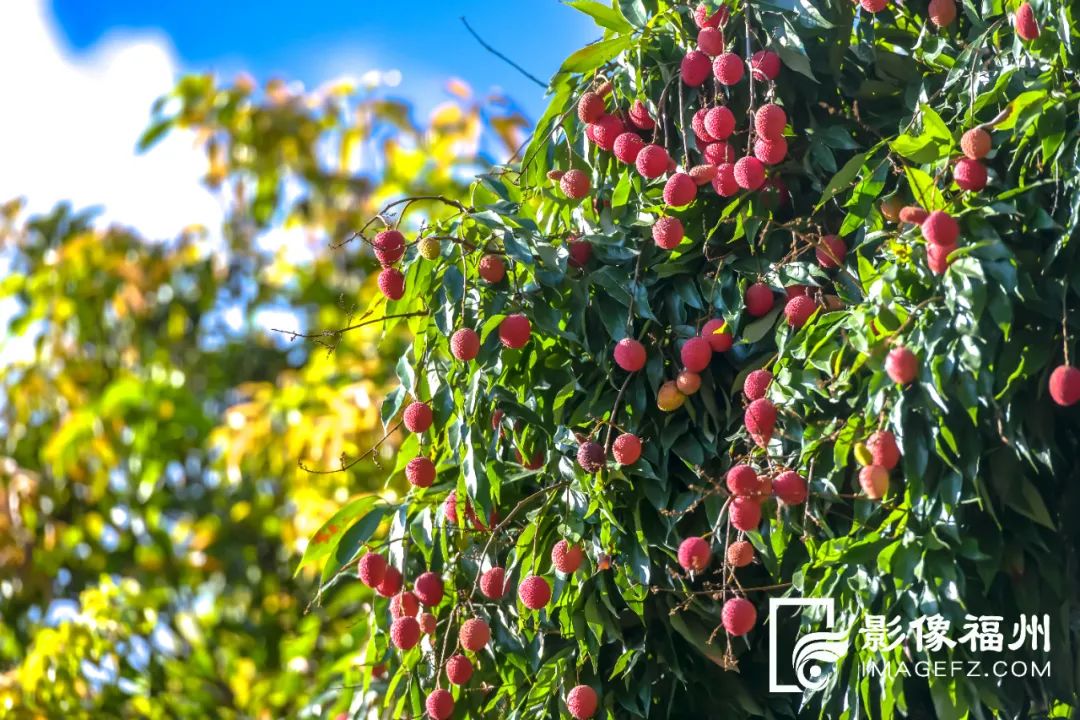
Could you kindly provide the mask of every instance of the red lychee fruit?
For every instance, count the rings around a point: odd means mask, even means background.
[[[568,262],[571,267],[578,268],[584,268],[591,259],[593,252],[592,244],[588,241],[579,239],[572,237],[567,242],[567,247],[569,255]]]
[[[747,407],[744,414],[744,423],[750,435],[759,446],[765,447],[771,439],[777,416],[776,408],[769,400],[762,398],[751,402]]]
[[[385,575],[387,568],[387,562],[384,556],[369,551],[362,556],[358,564],[358,575],[362,582],[367,586],[373,588],[377,587],[382,581]]]
[[[710,66],[709,56],[697,50],[691,50],[682,60],[680,66],[680,70],[682,81],[687,85],[691,87],[697,87],[703,84],[708,77]]]
[[[581,547],[577,545],[572,545],[565,540],[561,540],[553,546],[551,554],[552,564],[557,571],[566,575],[571,575],[579,568],[583,560],[583,551]]]
[[[393,621],[390,632],[391,640],[395,647],[402,650],[408,650],[416,646],[420,640],[421,630],[419,624],[415,617],[409,616],[402,616]]]
[[[579,447],[577,453],[577,461],[580,467],[588,473],[596,473],[605,466],[605,455],[603,447],[599,444],[591,441],[585,441]]]
[[[773,374],[769,370],[760,369],[749,372],[744,381],[743,392],[747,399],[753,401],[764,397],[773,378]]]
[[[499,283],[505,277],[506,271],[505,264],[499,255],[489,254],[482,257],[479,263],[479,275],[486,281],[493,284]]]
[[[699,50],[710,56],[715,56],[721,54],[724,50],[724,38],[722,32],[715,28],[707,27],[701,29],[697,36],[697,46]]]
[[[547,580],[542,577],[533,575],[525,578],[519,585],[518,594],[519,598],[524,606],[533,610],[538,610],[543,608],[550,602],[552,594],[551,587]]]
[[[787,123],[787,117],[783,108],[773,103],[768,103],[759,107],[755,114],[755,127],[759,135],[770,139],[782,136]]]
[[[452,335],[450,344],[452,356],[461,361],[470,361],[476,357],[480,348],[480,339],[477,333],[472,328],[461,328]]]
[[[572,717],[576,720],[588,720],[594,716],[598,707],[598,695],[592,687],[585,685],[578,685],[571,689],[566,698],[567,709]]]
[[[376,235],[372,244],[377,260],[385,267],[398,262],[403,256],[405,249],[404,236],[398,230],[391,229],[380,232]]]
[[[666,204],[673,207],[682,207],[691,203],[695,199],[697,192],[697,185],[690,176],[684,173],[676,173],[669,178],[663,190],[663,199]]]
[[[419,622],[422,632],[428,635],[434,635],[437,628],[437,619],[433,614],[425,612],[420,617]]]
[[[893,381],[900,384],[906,384],[911,382],[917,377],[919,366],[919,361],[916,355],[909,349],[902,347],[896,347],[889,352],[885,362],[886,372]]]
[[[735,149],[726,141],[715,141],[707,144],[703,151],[703,155],[706,162],[714,165],[733,164],[736,159]]]
[[[980,127],[976,127],[965,132],[961,139],[960,145],[965,156],[973,160],[979,160],[985,157],[989,152],[992,146],[992,139],[990,134],[984,129]]]
[[[1060,406],[1068,407],[1080,402],[1080,369],[1067,365],[1061,365],[1054,369],[1049,379],[1049,392],[1054,402]]]
[[[528,470],[536,470],[542,467],[544,463],[544,455],[543,451],[537,450],[527,461],[519,450],[515,448],[515,455],[517,463]]]
[[[930,214],[924,209],[917,206],[905,206],[900,210],[899,217],[900,221],[904,223],[921,225],[927,218]]]
[[[699,337],[688,339],[681,348],[680,355],[684,367],[692,372],[700,373],[708,367],[712,356],[712,347],[707,339]]]
[[[803,327],[817,309],[817,305],[812,299],[804,295],[790,298],[787,302],[784,309],[784,313],[789,326],[795,329],[799,329]]]
[[[630,433],[621,433],[615,440],[612,447],[613,456],[617,463],[624,466],[629,466],[634,464],[640,459],[642,452],[642,444],[640,439],[636,436]]]
[[[388,598],[395,596],[401,590],[402,584],[402,577],[400,572],[394,566],[387,566],[382,579],[375,589],[378,594],[383,597]]]
[[[839,267],[843,262],[846,255],[847,249],[846,243],[838,236],[829,234],[821,237],[820,241],[815,250],[816,259],[821,266],[826,269]]]
[[[483,649],[487,645],[491,636],[489,624],[484,620],[479,618],[470,618],[463,623],[459,633],[459,641],[461,646],[465,649],[473,652],[477,652]]]
[[[750,285],[746,290],[744,300],[748,314],[754,317],[761,317],[769,313],[773,306],[774,302],[774,295],[772,289],[767,285],[761,282],[757,282]]]
[[[577,109],[578,116],[581,121],[588,124],[594,123],[605,113],[605,102],[603,97],[594,92],[585,92],[580,97]]]
[[[725,140],[730,137],[735,128],[736,121],[733,113],[727,106],[719,106],[709,110],[705,116],[705,127],[710,136],[719,141]]]
[[[954,0],[930,0],[928,10],[928,14],[934,25],[940,28],[949,26],[956,19],[957,13],[955,2]]]
[[[866,441],[866,447],[870,451],[873,465],[877,465],[889,470],[894,469],[900,460],[900,451],[893,433],[883,430],[874,432]]]
[[[731,197],[738,193],[740,188],[735,175],[735,165],[729,163],[725,163],[718,166],[717,170],[717,174],[712,183],[714,190],[722,197]]]
[[[930,242],[927,246],[927,257],[929,269],[935,274],[940,275],[946,272],[951,263],[949,255],[958,248],[958,244],[946,245],[937,245]]]
[[[480,580],[480,589],[482,593],[486,598],[494,600],[499,600],[505,595],[508,588],[505,576],[505,569],[499,566],[495,566],[482,573]]]
[[[736,568],[745,567],[752,563],[754,556],[754,548],[750,542],[744,540],[734,542],[729,545],[726,552],[726,556],[728,564]]]
[[[704,164],[695,166],[689,170],[688,174],[698,187],[708,184],[716,177],[717,171],[716,165]]]
[[[754,144],[754,156],[767,166],[776,165],[782,162],[786,157],[788,150],[787,142],[782,136],[769,139],[763,138],[758,138]]]
[[[735,164],[734,171],[734,176],[738,186],[744,189],[753,191],[758,189],[765,183],[765,166],[757,157],[747,156],[739,159]]]
[[[575,200],[579,200],[587,196],[591,188],[590,180],[588,176],[584,171],[575,168],[567,171],[560,180],[560,187],[567,198]]]
[[[710,12],[710,8],[704,3],[700,3],[695,10],[694,15],[695,24],[700,28],[710,27],[716,28],[727,24],[729,16],[728,8],[721,6],[714,12]]]
[[[860,3],[863,9],[871,13],[876,13],[884,9],[888,4],[888,0],[860,0]]]
[[[864,492],[870,499],[879,500],[884,497],[888,490],[889,484],[889,474],[887,469],[877,465],[871,465],[861,468],[859,475],[859,483]]]
[[[728,600],[722,608],[722,622],[725,629],[731,636],[739,637],[748,633],[755,626],[757,613],[754,605],[747,599],[740,597],[736,597]]]
[[[448,659],[446,663],[446,674],[450,683],[460,686],[465,685],[469,680],[473,673],[473,666],[470,660],[465,656],[460,654],[456,654]]]
[[[779,73],[781,68],[781,61],[779,57],[776,53],[766,50],[762,50],[754,53],[751,58],[751,66],[755,80],[775,80]]]
[[[678,562],[683,569],[689,572],[700,572],[707,568],[711,560],[711,549],[709,543],[700,537],[695,536],[684,539],[678,549]]]
[[[436,469],[434,463],[427,457],[420,456],[412,459],[408,463],[405,470],[406,477],[409,483],[415,487],[426,488],[431,486],[434,482],[436,475]]]
[[[745,496],[737,496],[731,502],[729,509],[729,517],[732,527],[747,532],[755,530],[760,525],[762,514],[760,502],[757,498]]]
[[[726,321],[721,318],[715,318],[706,322],[702,329],[701,335],[708,340],[714,352],[722,353],[730,350],[733,344],[733,339],[731,334],[728,329]]]
[[[760,484],[759,477],[755,470],[748,465],[742,464],[738,464],[731,467],[726,474],[726,483],[728,490],[732,495],[739,496],[753,496],[758,494],[760,490]]]
[[[609,151],[613,150],[616,139],[620,135],[625,131],[625,125],[619,117],[614,115],[604,114],[598,121],[591,125],[593,138],[594,141],[601,149]]]
[[[499,335],[501,343],[506,347],[512,349],[521,349],[528,341],[531,334],[531,324],[527,317],[521,314],[511,314],[502,320],[499,327]]]
[[[678,390],[676,381],[667,381],[659,388],[657,396],[657,406],[661,411],[670,412],[676,410],[684,404],[686,396]]]
[[[745,69],[745,65],[743,59],[735,53],[727,52],[716,57],[712,64],[713,73],[716,78],[722,85],[729,86],[733,86],[742,80]]]
[[[403,297],[405,289],[405,277],[400,271],[393,267],[383,268],[378,277],[378,286],[382,294],[390,300],[398,300]]]
[[[624,370],[631,372],[635,372],[642,369],[646,362],[646,352],[644,346],[636,340],[631,338],[624,338],[618,342],[614,350],[614,358],[617,365]]]
[[[780,501],[787,505],[797,505],[805,502],[808,495],[807,480],[797,472],[789,470],[778,474],[773,480],[773,491]]]
[[[1040,31],[1034,13],[1032,6],[1027,2],[1023,2],[1016,12],[1015,24],[1017,35],[1026,41],[1033,41],[1039,37]]]
[[[419,612],[419,603],[414,593],[406,591],[397,594],[391,599],[390,606],[391,615],[395,620],[402,617],[413,617]]]
[[[682,370],[676,378],[676,385],[679,391],[684,395],[689,396],[695,394],[699,391],[701,384],[701,378],[698,373],[687,370]]]
[[[628,116],[632,124],[640,130],[652,130],[655,126],[655,121],[652,117],[647,107],[640,99],[634,101],[629,111]]]
[[[448,690],[442,689],[435,689],[427,697],[425,703],[425,708],[430,720],[448,720],[453,715],[454,709],[454,702],[452,694]]]
[[[457,497],[456,492],[452,492],[447,498],[443,506],[444,517],[449,524],[457,526],[459,522],[457,511]],[[483,525],[473,509],[471,502],[466,498],[464,514],[464,519],[476,529],[479,530],[484,529]]]
[[[678,218],[668,216],[664,216],[657,219],[652,228],[652,236],[656,245],[667,250],[672,250],[680,244],[684,236],[684,231],[682,223]]]
[[[959,236],[959,225],[953,217],[944,211],[936,210],[928,215],[921,225],[922,234],[927,241],[940,245],[955,245]]]
[[[954,168],[954,181],[962,190],[975,192],[983,190],[987,183],[988,175],[986,167],[979,161],[965,157],[958,160]]]
[[[432,410],[428,404],[423,402],[415,401],[406,406],[403,416],[404,425],[410,432],[417,433],[425,432],[431,425],[433,420]]]
[[[666,172],[670,158],[666,150],[661,145],[649,144],[640,150],[635,161],[635,166],[640,174],[647,179],[652,179],[660,177]]]
[[[645,145],[644,141],[636,133],[630,132],[624,132],[616,138],[613,148],[613,152],[617,159],[626,164],[634,164],[638,155]]]
[[[418,577],[414,583],[413,593],[422,604],[427,607],[435,607],[442,601],[444,594],[444,587],[442,578],[438,574],[429,571],[422,574]]]
[[[705,124],[705,119],[709,111],[709,108],[701,108],[693,114],[691,121],[691,126],[696,138],[700,144],[713,142],[717,140],[707,130]]]

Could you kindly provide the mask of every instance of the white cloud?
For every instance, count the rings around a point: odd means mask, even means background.
[[[223,216],[220,202],[198,182],[206,163],[189,133],[175,133],[141,156],[135,152],[135,142],[148,123],[150,104],[171,88],[179,70],[168,40],[156,35],[113,35],[77,58],[68,51],[44,0],[0,1],[0,97],[5,98],[0,113],[0,201],[25,196],[32,211],[45,211],[60,200],[70,200],[77,209],[99,204],[105,208],[101,220],[133,227],[152,239],[174,237],[183,226],[197,222],[216,230]]]

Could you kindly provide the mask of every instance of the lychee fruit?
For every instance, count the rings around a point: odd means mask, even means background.
[[[461,646],[465,649],[476,653],[486,647],[491,638],[490,628],[488,624],[485,620],[478,618],[470,618],[463,623],[459,633],[459,641]]]
[[[957,161],[953,171],[953,179],[962,190],[975,192],[983,190],[987,183],[988,175],[986,167],[979,161],[964,157]]]
[[[450,344],[452,356],[461,361],[470,361],[476,357],[480,348],[480,339],[476,331],[470,328],[461,328],[452,335]]]
[[[444,594],[444,587],[442,578],[438,574],[429,571],[422,574],[414,581],[413,593],[420,602],[426,607],[435,607],[442,601]]]
[[[482,573],[480,580],[480,588],[481,592],[486,598],[494,600],[500,599],[505,595],[508,588],[505,575],[505,569],[499,566],[495,566]]]
[[[815,250],[816,259],[821,266],[826,269],[839,267],[842,264],[847,251],[846,243],[839,236],[830,234],[821,237],[820,241]]]
[[[684,539],[678,549],[678,560],[683,569],[689,572],[700,572],[707,568],[711,560],[711,549],[709,543],[700,537],[695,536]]]
[[[691,87],[697,87],[701,85],[705,82],[709,75],[710,63],[709,56],[699,50],[691,50],[682,60],[680,66],[680,72],[682,80],[685,84]]]
[[[888,490],[889,484],[889,472],[883,467],[876,465],[872,465],[861,468],[859,475],[859,482],[863,491],[870,499],[878,500],[884,497]]]
[[[761,506],[757,498],[745,496],[737,496],[731,502],[729,509],[729,518],[732,526],[745,532],[755,530],[760,524],[762,515]]]
[[[882,10],[887,6],[889,0],[860,0],[860,3],[863,9],[871,13],[876,13]]]
[[[580,97],[577,109],[577,113],[580,120],[584,123],[590,124],[595,122],[605,113],[605,102],[602,96],[594,92],[585,92]]]
[[[393,267],[383,268],[378,277],[378,286],[382,294],[390,300],[398,300],[403,297],[405,289],[405,277],[400,271]]]
[[[934,25],[940,28],[949,26],[956,18],[957,14],[956,5],[954,0],[930,0],[928,10],[928,14]]]
[[[644,346],[636,340],[631,338],[624,338],[617,343],[614,352],[614,358],[617,365],[624,370],[630,372],[635,372],[642,369],[646,362],[646,352]]]
[[[900,451],[893,432],[883,430],[874,432],[866,441],[865,445],[870,453],[872,460],[871,464],[880,466],[888,470],[894,469],[900,460]]]
[[[418,250],[420,256],[428,260],[435,260],[441,255],[441,245],[439,240],[434,237],[427,237],[419,241]]]
[[[686,396],[690,396],[695,394],[699,391],[701,384],[701,378],[698,373],[687,370],[682,370],[676,378],[676,385],[679,391]]]
[[[909,349],[902,347],[896,347],[889,352],[885,362],[885,368],[888,375],[895,383],[902,384],[910,383],[917,377],[919,366],[919,361],[916,355]]]
[[[761,447],[765,447],[771,439],[777,416],[776,408],[769,400],[762,398],[751,402],[747,407],[744,413],[744,424],[755,443]]]
[[[489,283],[494,284],[501,282],[505,276],[506,270],[503,260],[498,255],[488,254],[481,258],[479,265],[479,276]]]
[[[385,575],[387,568],[387,562],[384,556],[369,551],[362,556],[358,564],[358,575],[362,582],[367,586],[373,588],[377,587],[382,581]]]
[[[642,176],[648,179],[653,179],[662,176],[667,170],[670,158],[665,148],[655,144],[650,144],[643,147],[639,152],[635,161],[635,167]]]
[[[427,457],[420,456],[410,460],[406,466],[405,472],[408,482],[415,487],[426,488],[431,486],[434,482],[436,475],[436,469],[434,463]]]
[[[701,29],[697,36],[697,46],[699,50],[710,56],[715,56],[721,54],[724,50],[724,38],[722,32],[715,28],[707,27]]]
[[[680,244],[684,236],[684,230],[682,222],[677,218],[669,216],[664,216],[657,219],[652,228],[652,236],[656,245],[667,250],[672,250]]]
[[[403,256],[405,249],[404,236],[398,230],[391,229],[380,232],[376,235],[372,244],[377,260],[385,267],[398,262]]]
[[[973,160],[979,160],[985,157],[989,152],[992,146],[992,139],[990,134],[984,129],[980,127],[976,127],[965,132],[961,139],[960,145],[965,156]]]
[[[657,405],[659,409],[666,412],[670,412],[678,409],[684,404],[686,396],[678,390],[676,381],[667,381],[659,388],[657,396]]]
[[[776,53],[766,50],[762,50],[754,53],[751,58],[751,66],[755,80],[775,80],[779,73],[781,68],[781,61],[779,57]]]
[[[705,145],[703,152],[704,159],[709,163],[713,165],[733,164],[736,160],[736,154],[734,149],[727,141],[720,141],[712,142]]]
[[[605,463],[605,455],[603,447],[599,444],[591,441],[587,441],[580,444],[577,453],[577,461],[580,467],[588,473],[596,473],[604,467]]]
[[[940,275],[946,272],[951,263],[949,256],[953,252],[958,248],[958,244],[946,245],[937,245],[930,242],[927,246],[927,257],[929,269],[935,274]]]
[[[808,495],[807,480],[796,471],[788,470],[777,475],[772,481],[773,491],[780,501],[787,505],[797,505],[805,502]]]
[[[527,317],[521,314],[512,314],[502,320],[499,327],[499,335],[501,343],[506,347],[512,349],[521,349],[528,341],[531,334],[531,324]]]
[[[733,339],[731,334],[728,329],[726,321],[721,318],[715,318],[706,322],[702,329],[701,335],[708,340],[714,352],[722,353],[730,350],[733,344]]]
[[[709,110],[705,116],[705,127],[710,136],[714,138],[718,141],[723,141],[730,137],[735,128],[736,121],[734,115],[730,109],[725,106],[719,106]]]
[[[425,708],[430,720],[448,720],[453,715],[454,707],[454,702],[452,694],[448,690],[442,689],[435,689],[427,697],[425,703]]]
[[[716,165],[706,164],[695,166],[689,170],[688,174],[695,184],[700,187],[709,183],[716,177],[717,169]]]
[[[612,447],[613,456],[617,463],[624,466],[629,466],[634,464],[640,459],[642,452],[642,444],[640,439],[636,436],[630,433],[623,433],[616,437]]]
[[[402,585],[402,577],[400,572],[394,566],[387,566],[382,579],[375,589],[380,596],[387,598],[393,597],[400,592]]]
[[[569,256],[568,262],[571,267],[578,268],[584,268],[591,259],[593,252],[592,244],[588,241],[571,237],[567,242],[567,247]]]
[[[592,687],[585,685],[578,685],[571,689],[566,698],[567,709],[572,717],[576,720],[588,720],[594,716],[598,707],[598,695]]]
[[[1027,2],[1023,2],[1017,10],[1015,21],[1016,32],[1024,41],[1033,41],[1039,37],[1040,32],[1032,6]]]
[[[402,617],[413,617],[419,612],[419,603],[417,598],[414,593],[406,591],[397,594],[391,599],[390,606],[390,611],[392,616],[395,620]]]
[[[757,614],[755,607],[749,600],[741,597],[735,597],[726,601],[722,609],[722,622],[725,629],[731,636],[739,637],[748,633],[755,626]]]
[[[905,206],[900,210],[899,217],[900,221],[904,223],[921,225],[927,218],[930,214],[924,209],[917,206]]]
[[[616,138],[613,148],[613,152],[617,159],[626,164],[634,164],[638,155],[645,145],[640,136],[632,132],[624,132]]]
[[[719,196],[724,197],[730,197],[736,195],[739,191],[740,187],[735,175],[735,165],[728,163],[722,163],[717,168],[717,174],[712,183],[714,189]]]
[[[599,118],[597,122],[591,125],[593,140],[601,149],[609,151],[613,150],[616,139],[620,135],[625,131],[625,125],[619,117],[614,115],[605,114]]]
[[[921,224],[921,230],[924,237],[927,241],[940,245],[953,245],[957,242],[959,235],[959,225],[953,217],[944,211],[936,210],[929,214]]]
[[[739,159],[735,164],[734,175],[737,185],[744,189],[752,191],[759,189],[765,183],[765,166],[757,157],[747,156]]]
[[[515,449],[515,457],[518,464],[523,466],[526,470],[536,470],[542,467],[544,463],[544,452],[538,449],[527,461],[519,449]]]
[[[587,196],[591,187],[590,179],[584,171],[574,168],[566,172],[560,180],[560,187],[567,198],[575,200],[579,200]]]
[[[754,556],[754,549],[752,545],[749,541],[742,540],[730,544],[727,549],[726,556],[728,564],[736,568],[745,567],[752,563]]]
[[[712,353],[712,347],[707,339],[699,337],[688,339],[681,348],[680,355],[683,364],[686,369],[698,373],[706,369],[711,361]]]
[[[787,124],[787,116],[782,107],[773,103],[768,103],[759,107],[755,114],[755,127],[759,135],[769,139],[781,137]]]
[[[784,309],[784,313],[789,326],[795,329],[799,329],[803,327],[817,309],[817,305],[812,299],[804,295],[790,298],[787,302]]]
[[[729,17],[729,12],[727,8],[722,6],[718,8],[715,12],[710,12],[710,8],[704,3],[700,3],[696,8],[694,14],[695,24],[700,28],[710,27],[715,28],[726,25]]]
[[[753,401],[765,397],[769,386],[773,379],[773,375],[770,371],[763,369],[760,369],[749,372],[744,381],[743,392],[747,399]]]
[[[538,610],[543,608],[550,602],[552,594],[551,586],[545,578],[533,575],[525,578],[520,584],[518,590],[518,596],[524,606],[533,610]]]
[[[631,123],[640,130],[651,130],[655,128],[655,121],[652,117],[646,105],[639,99],[636,99],[629,110],[628,116]]]
[[[408,650],[414,647],[418,644],[420,638],[421,632],[419,624],[415,617],[403,615],[392,622],[390,633],[391,640],[395,647],[402,650]]]
[[[751,496],[759,494],[760,489],[759,476],[753,468],[748,465],[742,464],[738,464],[731,467],[726,474],[726,483],[728,491],[733,495],[738,496]]]
[[[691,126],[695,136],[699,143],[710,143],[717,140],[707,130],[705,124],[705,119],[709,111],[709,108],[701,108],[694,113],[691,119]]]
[[[437,628],[437,619],[433,614],[425,612],[420,617],[419,622],[422,633],[433,636]]]
[[[1080,370],[1070,365],[1061,365],[1054,369],[1049,379],[1049,391],[1052,399],[1059,406],[1068,407],[1080,402]]]
[[[580,546],[571,544],[565,540],[561,540],[553,546],[551,554],[552,564],[557,571],[566,575],[571,575],[579,568],[583,560],[583,551]]]
[[[673,207],[682,207],[691,203],[695,199],[697,192],[697,185],[690,176],[684,173],[674,173],[666,183],[663,192],[663,199],[666,204]]]
[[[902,208],[902,201],[898,196],[894,195],[881,202],[879,207],[882,215],[885,219],[891,222],[897,222],[899,219],[899,215]]]
[[[446,663],[446,674],[450,683],[460,686],[465,685],[469,680],[473,673],[473,666],[470,660],[465,656],[461,654],[456,654],[448,659]]]
[[[742,80],[745,69],[745,65],[743,59],[735,53],[727,52],[716,57],[712,64],[713,73],[716,78],[722,85],[729,86],[733,86]]]
[[[767,285],[761,282],[757,282],[750,285],[746,290],[744,300],[747,311],[752,317],[761,317],[769,313],[773,306],[774,302],[774,297],[772,289]]]
[[[754,156],[763,163],[770,166],[780,164],[785,158],[788,151],[787,141],[783,137],[765,138],[758,138],[754,144]]]
[[[425,432],[431,425],[433,420],[432,410],[428,404],[420,401],[414,401],[407,406],[404,412],[403,417],[404,425],[410,432],[417,433]]]

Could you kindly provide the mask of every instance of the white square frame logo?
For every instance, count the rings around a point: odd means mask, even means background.
[[[802,693],[805,688],[795,684],[788,684],[782,685],[778,683],[778,622],[777,611],[784,607],[821,608],[825,609],[825,623],[828,630],[833,629],[835,609],[833,598],[770,598],[769,605],[769,686],[770,692],[781,693]],[[809,637],[815,634],[811,634],[803,637]]]

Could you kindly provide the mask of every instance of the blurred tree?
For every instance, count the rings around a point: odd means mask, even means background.
[[[353,495],[377,492],[394,497],[368,464],[349,472],[308,473],[297,462],[331,472],[383,436],[375,402],[385,379],[374,340],[382,337],[378,324],[311,354],[264,327],[278,322],[290,329],[339,326],[372,296],[376,263],[367,248],[323,252],[326,243],[400,193],[461,196],[472,170],[516,149],[526,121],[505,98],[474,99],[460,82],[450,85],[452,99],[434,110],[428,128],[414,122],[408,104],[387,98],[378,84],[337,83],[307,95],[273,80],[260,93],[246,76],[222,86],[211,76],[189,76],[156,105],[143,148],[175,130],[193,131],[209,158],[205,182],[226,200],[223,228],[187,228],[171,241],[149,242],[130,229],[94,227],[91,215],[60,206],[47,216],[24,220],[18,202],[5,205],[0,230],[0,263],[10,270],[0,286],[0,301],[15,307],[0,349],[0,714],[16,717],[318,717],[344,707],[337,691],[366,640],[366,626],[349,619],[371,596],[359,583],[345,583],[319,607],[306,612],[316,578],[295,573],[307,538],[339,504]]]

